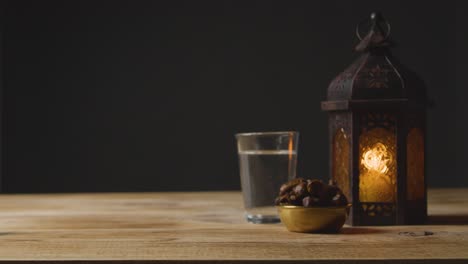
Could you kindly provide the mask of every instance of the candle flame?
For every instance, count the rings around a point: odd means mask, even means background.
[[[388,165],[392,162],[392,158],[385,145],[381,143],[376,143],[373,147],[368,150],[364,152],[362,157],[361,162],[368,170],[377,172],[383,174],[387,173],[389,169]]]

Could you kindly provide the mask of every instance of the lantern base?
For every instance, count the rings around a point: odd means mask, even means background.
[[[357,208],[352,208],[358,213],[353,214],[352,221],[351,225],[361,225],[359,226],[367,225],[371,226],[382,225],[396,225],[396,209],[394,203],[383,203],[367,202],[363,202],[359,203]]]
[[[402,225],[425,224],[427,217],[427,210],[423,200],[418,201],[408,201],[406,211],[404,217],[399,217],[397,210],[396,205],[392,203],[379,203],[363,202],[352,206],[350,216],[347,220],[346,224],[353,226],[375,226],[398,225]]]

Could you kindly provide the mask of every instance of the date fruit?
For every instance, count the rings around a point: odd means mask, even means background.
[[[305,179],[301,178],[296,178],[282,185],[279,191],[279,195],[275,200],[275,205],[295,205],[307,207],[322,206],[344,206],[348,204],[348,200],[340,189],[334,183],[330,184],[325,184],[320,180]]]

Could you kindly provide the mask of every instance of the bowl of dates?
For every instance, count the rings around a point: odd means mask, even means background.
[[[335,233],[339,231],[345,223],[349,210],[350,206],[346,197],[340,189],[335,185],[326,184],[319,180],[296,178],[282,185],[279,191],[279,194],[275,201],[281,221],[289,231],[294,232],[317,233]]]

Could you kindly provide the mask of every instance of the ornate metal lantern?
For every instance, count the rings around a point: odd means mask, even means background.
[[[424,83],[413,73],[402,66],[390,53],[391,43],[388,38],[391,26],[378,13],[372,13],[370,20],[370,30],[363,39],[359,32],[359,24],[356,31],[360,41],[355,50],[361,53],[358,59],[332,81],[328,88],[327,101],[322,102],[322,110],[329,111],[330,166],[331,179],[336,182],[352,202],[348,223],[352,225],[379,225],[412,224],[424,222],[427,215],[427,202],[425,172],[425,120],[426,96]]]

